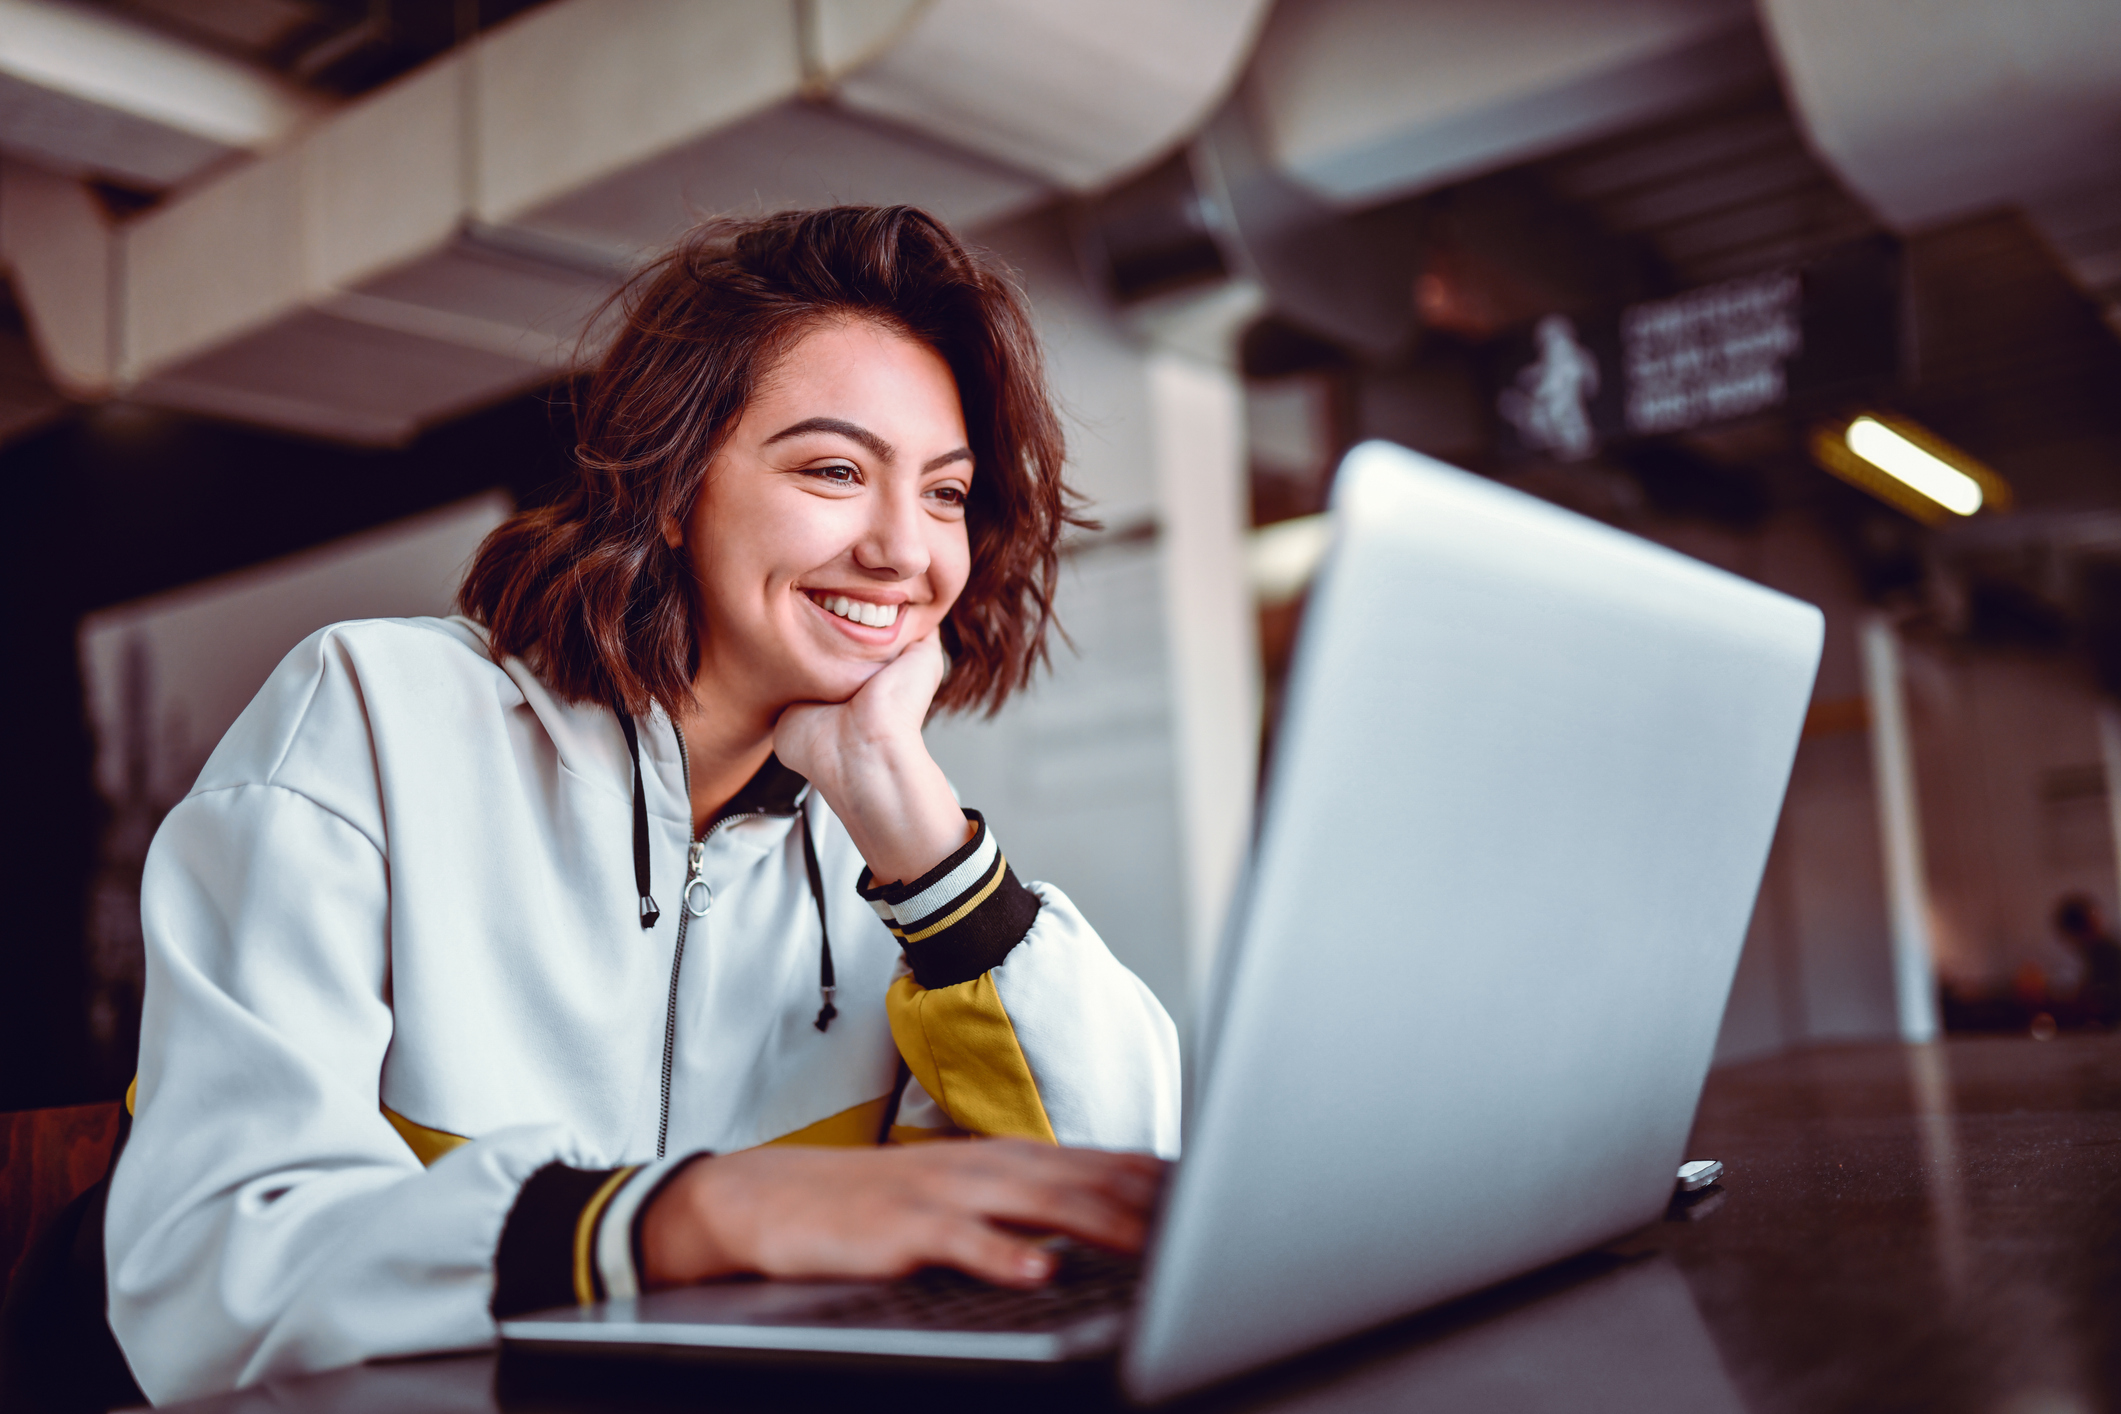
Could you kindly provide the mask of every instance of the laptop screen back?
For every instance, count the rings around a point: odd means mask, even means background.
[[[1390,444],[1368,442],[1350,453],[1335,484],[1335,543],[1307,611],[1253,866],[1218,984],[1187,1136],[1124,1368],[1130,1393],[1158,1398],[1467,1292],[1608,1239],[1657,1216],[1671,1190],[1769,848],[1821,649],[1822,618],[1814,607]]]

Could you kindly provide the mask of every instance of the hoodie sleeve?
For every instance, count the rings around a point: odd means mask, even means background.
[[[865,869],[857,887],[901,943],[906,966],[886,998],[893,1036],[913,1078],[892,1137],[917,1138],[938,1119],[957,1132],[1025,1137],[1064,1145],[1152,1151],[1171,1158],[1179,1150],[1179,1059],[1175,1029],[1151,991],[1116,960],[1065,894],[1047,883],[1021,884],[979,813],[966,811],[976,827],[972,840],[926,875],[907,883],[879,886]]]
[[[135,1127],[113,1179],[106,1223],[110,1323],[143,1390],[157,1403],[376,1356],[490,1343],[496,1248],[527,1179],[552,1165],[581,1167],[565,1130],[550,1125],[509,1128],[457,1145],[425,1166],[378,1104],[381,1068],[391,1037],[386,856],[367,832],[296,790],[248,783],[195,793],[173,809],[150,850],[142,890],[147,972]]]

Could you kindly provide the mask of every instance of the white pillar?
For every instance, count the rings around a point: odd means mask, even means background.
[[[1164,610],[1169,646],[1185,892],[1187,975],[1196,1007],[1203,998],[1232,895],[1250,843],[1258,761],[1261,696],[1256,614],[1246,572],[1249,502],[1243,383],[1234,359],[1235,336],[1259,306],[1258,291],[1240,284],[1137,321],[1151,345],[1147,374],[1157,472]]]
[[[2121,711],[2111,704],[2103,704],[2097,709],[2096,720],[2105,780],[2111,832],[2115,853],[2117,887],[2116,904],[2121,907]]]
[[[1869,712],[1872,765],[1891,930],[1897,1011],[1902,1040],[1916,1044],[1936,1039],[1939,1029],[1936,1001],[1936,973],[1917,792],[1902,678],[1899,641],[1892,625],[1882,614],[1866,616],[1859,633]]]

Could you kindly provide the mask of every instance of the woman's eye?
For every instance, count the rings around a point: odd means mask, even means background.
[[[814,478],[822,480],[832,485],[847,486],[858,484],[860,478],[857,469],[845,464],[832,464],[824,466],[811,468],[805,473]]]
[[[966,492],[963,488],[952,485],[946,485],[932,488],[929,494],[948,506],[961,507],[966,503]]]

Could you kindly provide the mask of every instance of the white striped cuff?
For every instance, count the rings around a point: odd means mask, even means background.
[[[632,1299],[640,1294],[640,1280],[633,1253],[633,1231],[640,1209],[676,1168],[702,1155],[694,1153],[646,1164],[636,1171],[609,1200],[599,1218],[594,1247],[595,1262],[608,1300]]]

